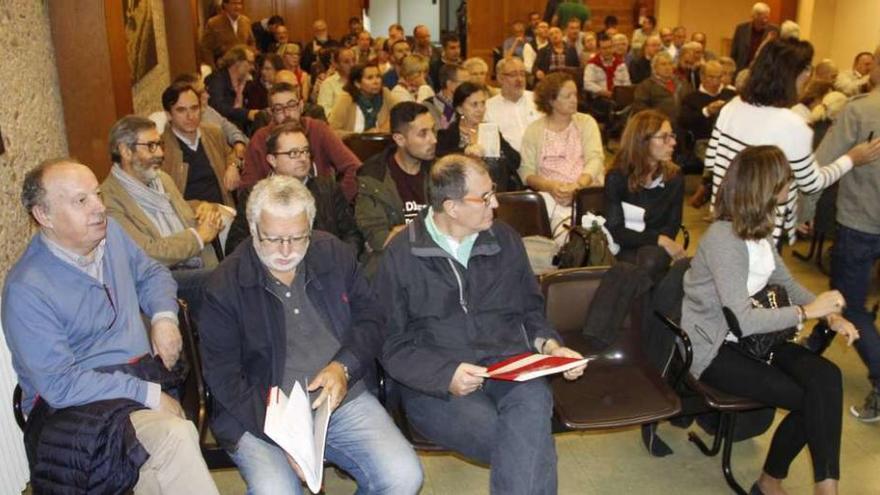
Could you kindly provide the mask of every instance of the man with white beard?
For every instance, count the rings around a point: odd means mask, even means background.
[[[312,228],[317,209],[312,195],[298,179],[282,175],[274,175],[257,183],[249,196],[246,211],[251,237],[222,262],[209,279],[200,318],[201,342],[205,378],[215,398],[211,428],[216,438],[229,452],[248,486],[248,493],[302,493],[299,465],[263,433],[267,394],[274,385],[288,393],[297,381],[313,393],[315,409],[328,400],[331,410],[324,458],[350,474],[365,493],[416,494],[422,483],[422,471],[416,455],[377,399],[368,390],[374,381],[374,363],[382,345],[381,329],[385,321],[381,308],[350,247],[331,235]]]

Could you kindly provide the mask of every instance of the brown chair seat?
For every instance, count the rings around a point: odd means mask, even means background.
[[[762,408],[766,406],[754,400],[736,396],[722,392],[696,379],[689,375],[687,379],[687,384],[696,392],[702,395],[707,405],[721,412],[736,411],[743,411]]]
[[[344,144],[363,162],[375,155],[380,153],[393,142],[390,134],[370,133],[356,133],[345,136],[343,140]]]
[[[650,423],[674,416],[681,411],[681,402],[677,395],[650,363],[641,349],[641,302],[635,300],[631,305],[630,314],[625,320],[614,342],[608,345],[583,337],[581,332],[589,306],[607,268],[577,268],[557,271],[541,277],[541,283],[545,295],[547,319],[560,333],[566,345],[588,357],[595,356],[580,379],[569,382],[560,376],[554,377],[551,383],[554,395],[555,413],[560,422],[570,429],[589,430],[615,428]]]
[[[553,237],[546,205],[543,198],[539,193],[531,191],[501,192],[496,195],[499,206],[495,210],[495,217],[510,225],[523,237],[538,235],[546,237]]]

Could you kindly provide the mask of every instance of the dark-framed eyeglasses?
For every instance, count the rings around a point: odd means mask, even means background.
[[[300,148],[292,148],[286,151],[272,152],[271,154],[275,156],[282,156],[286,155],[291,159],[295,159],[300,157],[309,158],[310,154],[310,146],[305,146]]]
[[[491,190],[485,193],[479,197],[471,197],[465,196],[461,198],[461,201],[469,202],[474,203],[482,203],[486,207],[490,207],[492,200],[496,197],[497,191],[497,185],[493,182]]]
[[[310,228],[305,234],[299,236],[273,237],[266,237],[262,234],[258,225],[256,225],[256,229],[258,240],[265,245],[267,245],[275,248],[279,248],[286,244],[290,245],[292,247],[300,248],[308,244],[312,233]]]
[[[164,149],[164,145],[163,141],[150,141],[148,142],[137,142],[133,143],[133,146],[143,146],[147,147],[148,151],[151,153],[155,153],[159,149]]]
[[[292,100],[287,103],[283,105],[279,104],[271,105],[270,109],[273,114],[280,114],[286,111],[293,111],[298,109],[300,102],[297,100]]]

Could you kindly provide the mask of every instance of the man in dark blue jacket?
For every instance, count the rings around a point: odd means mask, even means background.
[[[382,312],[358,265],[352,249],[328,233],[311,230],[316,212],[314,200],[304,185],[295,178],[276,175],[258,182],[248,198],[247,217],[252,237],[221,263],[210,278],[200,315],[201,339],[205,376],[216,401],[210,425],[218,441],[228,449],[247,484],[249,493],[301,493],[297,464],[264,433],[267,394],[276,385],[288,394],[296,381],[311,392],[320,389],[313,408],[328,400],[332,409],[326,441],[325,458],[353,476],[364,493],[415,494],[419,489],[423,477],[417,456],[369,389],[365,377],[373,376],[374,361],[381,347]]]
[[[580,357],[579,353],[561,346],[559,336],[544,317],[544,301],[518,234],[509,225],[493,221],[493,211],[498,205],[489,173],[481,161],[457,153],[440,159],[431,167],[428,190],[430,208],[391,241],[382,259],[376,285],[387,319],[382,362],[389,375],[402,384],[402,398],[408,419],[416,429],[432,441],[482,463],[491,464],[491,492],[499,494],[556,494],[556,454],[551,430],[552,394],[544,377],[521,383],[484,380],[486,366],[523,352],[540,352],[559,356]],[[564,373],[570,381],[582,375],[584,366]]]

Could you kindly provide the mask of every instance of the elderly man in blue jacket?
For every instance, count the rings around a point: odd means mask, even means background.
[[[544,317],[544,301],[519,236],[509,225],[493,221],[493,211],[498,205],[493,184],[483,162],[463,155],[449,155],[433,164],[428,181],[429,209],[392,240],[382,260],[375,286],[388,319],[381,363],[390,375],[402,384],[402,397],[407,416],[414,428],[434,442],[491,467],[490,486],[492,494],[553,494],[557,492],[556,455],[551,429],[552,394],[544,377],[525,382],[485,381],[486,366],[526,351],[579,358],[579,353],[560,345],[560,338]],[[584,365],[564,373],[567,380],[577,379],[584,371]]]
[[[326,232],[312,230],[316,211],[314,199],[299,179],[278,174],[258,182],[249,196],[246,210],[251,236],[211,274],[200,314],[201,340],[206,380],[216,400],[210,427],[218,440],[230,452],[252,494],[301,494],[300,468],[290,456],[264,433],[267,394],[276,385],[288,394],[296,382],[316,393],[313,409],[328,400],[332,411],[327,432],[325,458],[353,476],[360,487],[358,493],[415,495],[422,483],[422,473],[417,456],[371,391],[366,379],[374,376],[373,366],[381,346],[383,315],[350,247]]]
[[[135,493],[218,493],[200,452],[195,426],[185,419],[179,403],[155,383],[122,371],[108,372],[106,368],[124,366],[154,351],[169,370],[179,359],[182,341],[177,324],[176,285],[169,271],[146,255],[105,212],[96,178],[90,169],[67,158],[43,162],[28,173],[23,182],[22,201],[29,214],[38,222],[40,229],[7,276],[3,292],[2,325],[23,394],[22,407],[30,422],[45,412],[45,406],[59,411],[104,401],[127,399],[135,405],[129,417],[141,445],[150,456],[141,466]],[[64,455],[75,465],[77,447],[70,446]],[[140,309],[152,320],[149,333],[144,327]],[[68,433],[69,441],[89,442]],[[117,453],[122,458],[132,451]],[[47,448],[59,449],[55,443]]]

